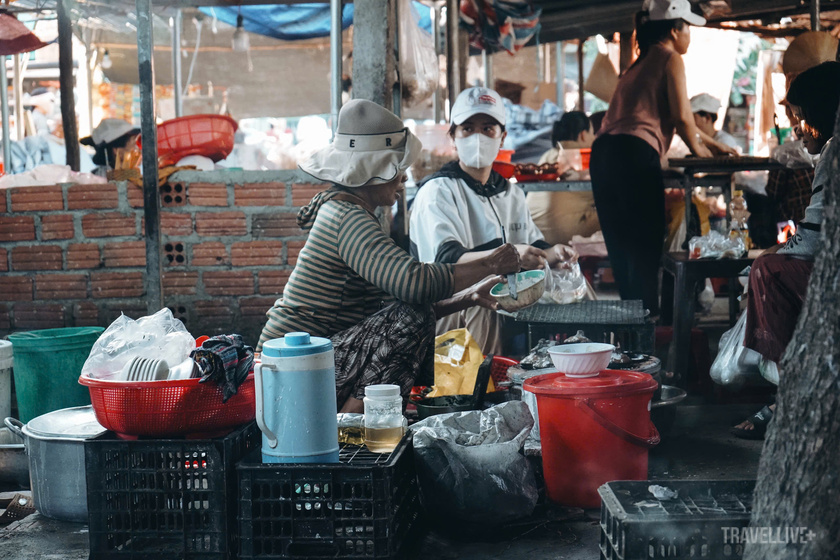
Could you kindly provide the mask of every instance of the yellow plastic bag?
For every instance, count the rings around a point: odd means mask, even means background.
[[[475,386],[478,369],[483,361],[484,357],[478,344],[465,328],[449,331],[435,338],[434,369],[434,389],[427,397],[472,394]],[[495,388],[491,377],[488,383],[487,392],[493,392]]]

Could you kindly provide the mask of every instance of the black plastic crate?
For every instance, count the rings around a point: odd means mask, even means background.
[[[667,480],[662,481],[618,481],[605,484],[598,489],[602,500],[600,546],[602,560],[666,559],[675,560],[704,558],[722,560],[742,558],[744,552],[742,544],[726,543],[723,527],[746,527],[750,520],[755,480],[698,481],[694,480]],[[647,487],[656,484],[678,492],[678,497],[671,500],[657,500]]]
[[[233,557],[236,525],[236,462],[260,444],[260,432],[253,421],[222,438],[198,440],[172,439],[120,440],[110,433],[85,442],[89,523],[90,559],[145,560],[153,559],[226,560]]]
[[[406,436],[391,454],[370,453],[365,447],[342,445],[339,464],[261,464],[259,449],[237,465],[240,485],[239,522],[239,559],[280,559],[305,558],[309,560],[345,558],[383,559],[400,558],[401,547],[411,535],[420,514],[419,495],[410,437]]]

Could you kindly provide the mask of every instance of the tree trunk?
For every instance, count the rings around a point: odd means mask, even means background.
[[[840,190],[840,157],[837,150],[832,150],[830,158],[831,179],[824,198],[823,250],[817,257],[809,285],[807,297],[794,336],[782,359],[776,413],[768,431],[760,462],[751,525],[755,527],[769,527],[773,536],[780,530],[782,537],[767,539],[784,541],[787,527],[794,531],[804,527],[802,543],[750,542],[746,548],[744,560],[834,560],[840,555],[840,343],[840,214],[836,208]],[[840,142],[840,126],[835,125],[835,142]]]

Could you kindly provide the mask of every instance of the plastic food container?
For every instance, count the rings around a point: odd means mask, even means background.
[[[548,351],[553,363],[557,370],[571,377],[589,377],[597,375],[602,370],[607,369],[610,363],[612,354],[615,348],[612,344],[586,342],[584,343],[564,344],[550,347]]]
[[[496,299],[502,309],[509,312],[518,310],[536,303],[542,296],[545,290],[545,271],[541,270],[531,270],[529,271],[517,273],[516,277],[518,297],[515,301],[509,294],[509,286],[505,283],[498,283],[490,290],[490,295]]]

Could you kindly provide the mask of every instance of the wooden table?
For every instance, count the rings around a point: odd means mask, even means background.
[[[664,270],[674,276],[673,314],[673,338],[669,350],[668,363],[675,375],[676,384],[685,388],[689,365],[690,337],[694,319],[695,289],[698,281],[712,277],[730,278],[729,296],[730,300],[730,324],[734,324],[738,313],[738,303],[737,296],[740,285],[737,280],[738,275],[755,260],[761,251],[749,251],[747,256],[737,259],[688,259],[688,252],[667,253],[663,256],[662,263]]]

